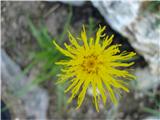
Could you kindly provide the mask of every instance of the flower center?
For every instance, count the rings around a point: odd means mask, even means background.
[[[98,63],[99,63],[97,59],[97,56],[91,55],[90,56],[84,57],[84,59],[82,65],[81,65],[83,69],[83,71],[87,71],[85,72],[90,73],[96,72],[96,71],[98,68]]]

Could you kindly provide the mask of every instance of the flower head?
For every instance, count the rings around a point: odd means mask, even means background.
[[[129,92],[128,87],[127,89],[126,84],[127,82],[123,79],[121,78],[125,78],[125,80],[130,79],[135,79],[135,76],[131,75],[129,72],[122,69],[118,69],[121,67],[128,67],[134,64],[134,62],[128,62],[128,60],[134,56],[135,56],[135,52],[128,52],[126,51],[120,52],[119,47],[122,44],[110,45],[113,39],[114,35],[111,35],[110,37],[103,33],[106,27],[102,27],[100,26],[96,34],[95,39],[91,37],[92,38],[87,38],[87,37],[84,25],[82,30],[81,33],[81,38],[77,40],[69,31],[68,33],[70,44],[70,45],[64,43],[66,49],[61,48],[54,40],[53,42],[54,44],[59,51],[69,58],[68,60],[63,60],[55,63],[64,66],[61,70],[61,74],[59,74],[59,78],[58,83],[62,83],[68,81],[69,81],[69,85],[65,92],[71,91],[71,95],[68,101],[69,104],[76,96],[78,98],[77,103],[77,107],[78,109],[81,105],[84,99],[87,89],[91,86],[93,93],[93,98],[95,106],[97,111],[99,111],[98,103],[101,97],[104,104],[106,103],[107,97],[109,97],[111,101],[115,104],[117,104],[117,100],[116,96],[117,92],[119,94],[120,89]]]

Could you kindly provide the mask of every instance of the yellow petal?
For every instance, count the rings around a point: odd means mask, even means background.
[[[71,43],[73,45],[77,48],[81,47],[80,46],[77,42],[76,40],[70,32],[68,31],[69,40]]]
[[[69,87],[65,90],[65,94],[67,92],[76,85],[79,81],[80,80],[76,78],[76,79],[71,80],[73,81],[71,85],[69,85]]]
[[[90,48],[93,44],[94,40],[95,39],[91,37],[89,43]]]
[[[89,49],[87,41],[87,37],[85,29],[85,26],[83,24],[83,29],[81,33],[81,37],[84,44],[84,47],[87,49]]]
[[[78,109],[81,105],[83,101],[88,87],[90,83],[90,80],[86,80],[84,83],[83,88],[78,97],[78,105],[76,109]]]
[[[106,36],[105,40],[104,40],[102,45],[102,49],[104,49],[112,43],[114,35],[112,35],[108,40],[108,36]]]
[[[106,27],[105,25],[102,29],[101,27],[101,25],[96,34],[96,38],[95,45],[98,45],[99,43],[100,38],[102,34],[106,28]]]
[[[96,89],[96,82],[93,80],[91,81],[93,93],[95,107],[96,107],[97,112],[99,112],[99,108],[97,98],[97,94],[98,96]]]
[[[69,52],[60,47],[54,40],[53,43],[60,52],[62,53],[66,56],[73,58],[74,58],[76,57]]]
[[[102,97],[102,98],[104,105],[106,104],[106,100],[107,98],[104,88],[102,84],[102,82],[100,78],[98,80],[98,77],[96,81],[97,83],[96,82],[98,89],[99,90]]]
[[[68,99],[67,103],[70,103],[75,96],[78,92],[80,88],[84,81],[84,79],[82,80],[80,80],[78,84],[72,89],[72,94],[70,98]]]
[[[119,104],[118,103],[118,102],[115,95],[113,90],[109,84],[108,84],[106,80],[103,80],[104,83],[107,89],[111,99],[111,100],[114,104],[115,105]]]

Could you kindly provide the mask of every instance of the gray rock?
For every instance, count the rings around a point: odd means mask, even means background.
[[[83,0],[79,0],[79,1],[74,0],[68,1],[64,0],[60,0],[61,2],[73,5],[78,6],[84,5],[83,4],[87,1]]]
[[[136,89],[140,90],[144,92],[148,90],[153,88],[157,88],[160,83],[160,79],[157,75],[153,75],[150,71],[149,68],[144,68],[146,69],[136,69],[135,72],[136,77],[137,75],[137,79],[136,83],[137,81]]]
[[[160,118],[155,116],[151,116],[149,117],[148,117],[142,120],[159,120]]]
[[[156,26],[156,23],[158,19],[160,20],[160,16],[159,15],[159,19],[156,15],[153,15],[148,13],[144,16],[139,16],[139,19],[135,20],[132,24],[133,25],[128,26],[128,30],[126,32],[126,35],[128,35],[128,38],[130,38],[130,42],[131,44],[140,54],[144,56],[145,60],[149,63],[150,71],[151,71],[153,75],[160,75],[160,26],[159,28],[157,24]],[[132,32],[133,35],[127,34],[127,33]]]
[[[138,1],[130,2],[132,1],[108,1],[104,0],[98,1],[91,0],[93,5],[99,10],[102,15],[106,20],[112,27],[114,29],[118,31],[122,31],[125,27],[126,26],[127,26],[137,17],[139,6],[140,8],[140,2]]]
[[[3,92],[9,92],[9,94],[7,93],[7,95],[14,96],[14,98],[17,98],[17,101],[21,101],[21,109],[22,107],[25,112],[25,116],[28,118],[22,118],[25,119],[31,118],[34,119],[46,119],[46,114],[48,106],[48,96],[47,92],[43,89],[35,85],[32,85],[32,90],[28,88],[31,87],[31,85],[30,84],[27,88],[26,86],[32,82],[32,80],[27,78],[22,72],[20,69],[20,67],[13,61],[11,59],[2,48],[1,53],[1,67],[2,73],[1,71],[2,77],[2,90],[5,86],[5,88]],[[16,107],[11,109],[15,110],[19,107],[13,106]],[[25,88],[29,89],[27,91],[24,91]],[[15,115],[15,117],[19,117],[17,116]],[[10,107],[12,107],[11,105]]]

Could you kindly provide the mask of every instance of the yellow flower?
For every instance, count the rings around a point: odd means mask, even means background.
[[[78,98],[77,103],[77,107],[78,109],[81,105],[84,99],[87,89],[91,86],[92,86],[93,96],[94,103],[97,111],[99,111],[98,103],[100,99],[100,95],[104,104],[105,104],[108,96],[114,104],[117,104],[117,101],[116,94],[120,95],[120,89],[129,92],[128,87],[127,89],[126,84],[127,82],[123,79],[121,78],[125,78],[125,80],[129,79],[130,80],[135,79],[135,76],[131,75],[129,72],[122,69],[118,69],[121,67],[128,67],[134,64],[134,62],[127,62],[127,59],[128,60],[134,56],[135,56],[135,52],[120,52],[119,47],[122,44],[118,44],[109,46],[111,43],[113,39],[114,35],[110,36],[110,37],[103,33],[106,27],[102,27],[100,26],[96,34],[96,35],[95,39],[91,37],[92,38],[87,38],[87,37],[84,25],[82,30],[81,33],[81,38],[77,40],[73,37],[71,33],[69,31],[68,33],[70,44],[70,45],[64,43],[66,50],[62,48],[54,41],[53,42],[57,49],[62,53],[70,59],[67,60],[63,60],[55,63],[64,66],[61,70],[61,74],[59,74],[59,78],[58,83],[63,83],[67,81],[69,81],[69,85],[65,92],[71,91],[71,96],[68,101],[69,104],[76,96]]]

